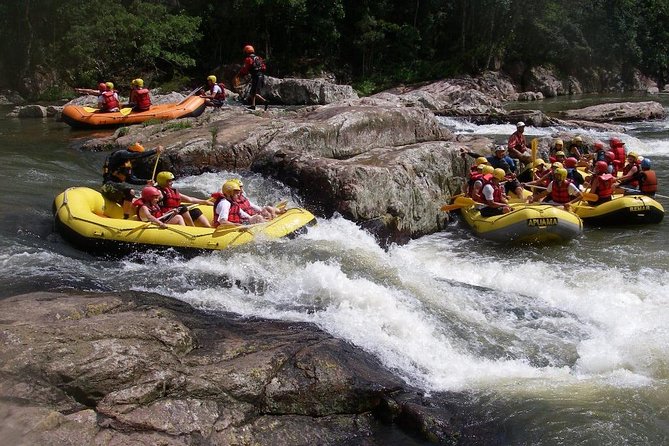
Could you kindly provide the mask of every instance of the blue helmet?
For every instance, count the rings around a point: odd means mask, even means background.
[[[641,162],[641,168],[645,170],[647,170],[651,168],[651,160],[648,158],[644,158]]]

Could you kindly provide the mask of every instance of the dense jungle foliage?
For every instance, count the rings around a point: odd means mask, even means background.
[[[280,77],[291,75],[309,76],[324,71],[335,73],[340,81],[352,83],[364,93],[392,84],[441,78],[466,73],[475,74],[487,69],[503,69],[518,74],[536,65],[551,65],[564,74],[577,75],[582,71],[602,66],[628,75],[634,67],[664,83],[669,77],[669,0],[403,0],[166,0],[8,0],[0,3],[0,87],[12,88],[25,93],[35,92],[38,84],[94,86],[97,80],[112,80],[122,85],[138,75],[155,83],[183,82],[187,79],[200,78],[242,60],[241,47],[248,42],[267,60],[270,74]]]

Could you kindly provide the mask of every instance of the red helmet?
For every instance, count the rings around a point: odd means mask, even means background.
[[[566,158],[564,162],[564,166],[568,168],[573,168],[577,166],[577,159],[574,157],[568,157],[570,158]]]
[[[607,160],[612,161],[615,159],[615,155],[614,152],[610,151],[607,151],[605,154]]]
[[[250,54],[255,53],[255,51],[252,45],[246,45],[245,47],[244,45],[243,52],[246,54]]]
[[[148,186],[144,187],[141,193],[141,197],[142,201],[148,202],[149,201],[153,198],[157,196],[159,197],[162,195],[160,191],[156,188],[152,186]]]
[[[105,83],[101,82],[100,82],[98,86],[99,91],[101,91],[103,92],[107,90],[107,85]]]
[[[608,172],[608,163],[605,161],[597,161],[595,165],[595,172],[598,173],[604,173]]]
[[[605,145],[602,141],[598,140],[594,143],[594,147],[595,151],[599,151],[604,149]]]

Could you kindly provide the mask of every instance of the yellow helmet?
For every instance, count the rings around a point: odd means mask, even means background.
[[[562,139],[556,139],[555,142],[555,146],[564,146],[564,143]]]
[[[563,164],[560,162],[553,162],[551,166],[554,170],[555,169],[563,168]]]
[[[217,81],[217,79],[215,75],[210,75],[207,77],[207,81],[212,81],[210,82],[216,83]]]
[[[544,160],[539,158],[540,159],[536,159],[533,164],[533,167],[536,168],[541,165],[545,165],[546,164]]]
[[[506,175],[506,173],[504,170],[504,169],[499,168],[495,168],[493,172],[493,177],[500,181],[504,179]]]
[[[583,141],[581,136],[576,136],[572,138],[572,143],[582,143]]]
[[[635,159],[635,160],[638,159],[639,156],[638,155],[636,152],[631,151],[627,153],[627,157],[631,157]]]
[[[114,89],[114,84],[111,82],[106,82],[105,84],[108,90],[110,91]]]
[[[491,174],[493,173],[495,169],[490,165],[489,164],[485,164],[483,167],[482,172],[484,175],[487,174]]]
[[[562,180],[562,181],[566,179],[568,173],[566,169],[562,168],[559,168],[554,171],[554,175],[555,179]]]
[[[489,163],[486,157],[481,156],[481,157],[476,158],[475,163],[477,165],[483,164],[487,164]]]
[[[157,174],[156,179],[157,184],[161,187],[165,187],[169,181],[174,180],[175,176],[171,172],[167,171],[162,171]]]
[[[144,152],[145,149],[140,143],[136,142],[135,143],[131,145],[128,149],[129,151],[136,152]]]
[[[223,184],[221,190],[224,195],[231,195],[236,191],[241,191],[241,187],[236,181],[232,180],[229,180],[224,183]]]
[[[135,80],[135,85],[138,87],[143,88],[144,84],[144,83],[143,79],[139,78],[138,78],[136,79]]]
[[[564,157],[566,156],[564,152],[562,151],[557,151],[555,154],[556,157],[560,156]]]

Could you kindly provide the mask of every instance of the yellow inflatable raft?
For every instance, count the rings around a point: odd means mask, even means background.
[[[538,203],[526,203],[516,199],[511,199],[509,205],[512,209],[510,213],[487,217],[482,216],[480,212],[481,205],[467,197],[456,197],[455,204],[443,206],[441,210],[453,210],[459,208],[464,219],[475,235],[485,239],[503,243],[559,243],[568,241],[580,235],[583,230],[583,223],[578,216],[559,207]]]
[[[195,117],[201,115],[205,108],[205,100],[198,96],[189,96],[179,103],[172,103],[152,105],[150,110],[141,112],[131,112],[127,114],[122,111],[116,112],[106,112],[92,111],[92,108],[74,105],[66,105],[63,109],[61,119],[74,128],[95,128],[112,127],[142,123],[148,120],[168,120],[185,117]]]
[[[171,225],[163,229],[152,223],[122,218],[122,210],[120,206],[104,198],[100,192],[86,187],[72,187],[59,194],[54,201],[54,212],[57,228],[64,238],[84,250],[99,254],[121,254],[148,248],[173,248],[179,251],[206,250],[219,250],[252,242],[256,240],[273,239],[296,234],[305,231],[307,226],[315,224],[315,217],[309,212],[300,208],[289,209],[275,219],[265,223],[240,227],[224,228],[211,228]],[[197,206],[209,219],[213,219],[213,206]]]
[[[625,195],[617,194],[613,196],[612,200],[595,206],[591,206],[586,202],[577,203],[572,206],[572,210],[583,219],[584,223],[602,226],[615,225],[627,225],[660,223],[663,219],[664,215],[664,210],[662,205],[652,198],[644,195]]]

